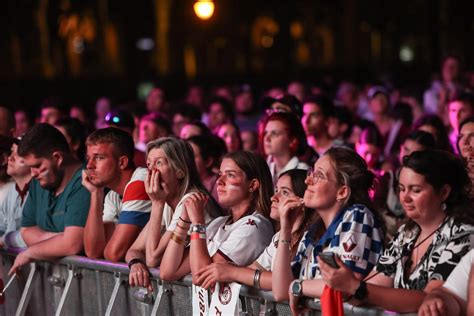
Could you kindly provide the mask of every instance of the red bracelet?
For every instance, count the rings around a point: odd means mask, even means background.
[[[195,232],[191,234],[190,240],[200,239],[204,239],[204,240],[206,239],[206,235],[201,233],[200,233]]]

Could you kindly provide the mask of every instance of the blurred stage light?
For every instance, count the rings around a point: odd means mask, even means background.
[[[212,0],[197,0],[194,5],[194,10],[196,15],[201,19],[206,20],[210,18],[213,15],[214,11],[214,4]]]
[[[136,45],[137,49],[144,51],[149,51],[153,49],[155,44],[153,40],[150,38],[139,38],[141,39],[137,40]]]
[[[412,62],[414,58],[414,53],[413,49],[409,46],[405,45],[402,45],[399,52],[399,57],[401,61],[406,62]]]
[[[80,54],[83,53],[85,47],[83,38],[79,37],[81,36],[75,36],[73,40],[73,47],[74,51],[76,54]]]

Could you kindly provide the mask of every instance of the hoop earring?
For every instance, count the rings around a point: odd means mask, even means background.
[[[446,211],[447,207],[446,203],[444,202],[442,203],[441,204],[441,209],[443,212]]]

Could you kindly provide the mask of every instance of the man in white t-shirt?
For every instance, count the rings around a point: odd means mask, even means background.
[[[17,150],[19,141],[15,140],[11,147],[11,153],[8,159],[7,169],[6,172],[13,180],[5,185],[6,187],[6,191],[5,198],[0,201],[0,247],[27,247],[21,236],[20,232],[22,212],[28,193],[29,185],[32,177],[29,167],[25,165],[23,158],[18,155]]]
[[[471,268],[474,263],[474,249],[469,251],[451,273],[443,286],[430,292],[425,298],[419,309],[418,315],[423,316],[436,316],[447,315],[451,316],[458,315],[474,315],[474,272]]]
[[[147,168],[136,168],[133,161],[134,153],[134,145],[132,137],[127,133],[119,129],[111,127],[98,130],[89,135],[86,142],[87,148],[87,168],[83,173],[83,185],[91,192],[91,203],[84,234],[84,244],[86,255],[92,258],[104,258],[113,262],[123,260],[127,251],[148,221],[151,209],[151,202],[145,190],[144,182],[147,175]],[[106,188],[111,190],[106,194]]]

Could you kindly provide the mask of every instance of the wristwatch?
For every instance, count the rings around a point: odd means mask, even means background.
[[[361,301],[365,300],[368,294],[367,287],[367,285],[365,281],[361,281],[358,288],[357,289],[354,294],[353,297],[358,300]]]
[[[298,280],[294,280],[291,285],[291,291],[293,295],[298,297],[302,295],[302,284],[304,280],[300,280],[296,279]]]
[[[194,233],[205,234],[206,232],[206,226],[202,224],[192,224],[191,227],[191,232]]]

